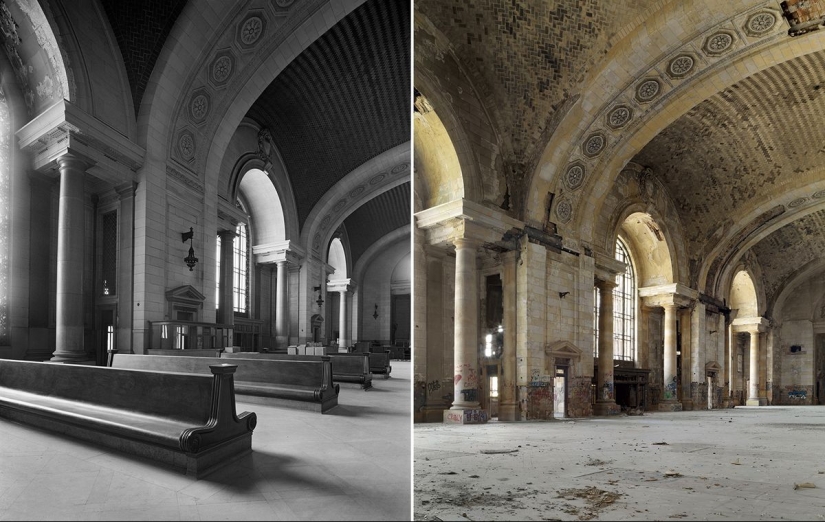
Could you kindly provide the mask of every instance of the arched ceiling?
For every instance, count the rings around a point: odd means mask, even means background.
[[[825,52],[817,52],[774,66],[727,88],[698,105],[661,132],[636,155],[633,161],[653,168],[653,173],[660,178],[676,204],[691,252],[701,252],[719,227],[748,208],[769,202],[785,192],[803,187],[821,175],[822,162],[825,157],[825,130],[814,115],[825,112]]]
[[[825,257],[825,210],[820,210],[800,218],[770,234],[752,248],[758,260],[763,276],[768,303],[773,304],[784,286],[789,283],[796,272],[813,261]]]
[[[411,96],[410,89],[410,0],[368,0],[308,47],[271,83],[248,112],[248,116],[271,130],[272,137],[282,156],[296,193],[296,201],[301,227],[317,201],[342,177],[375,156],[410,140]]]
[[[606,1],[592,0],[562,0],[554,2],[543,0],[478,0],[473,2],[433,0],[415,0],[416,9],[430,20],[446,37],[464,69],[473,79],[473,84],[488,111],[492,112],[498,124],[507,164],[532,164],[541,152],[557,118],[556,111],[565,106],[565,102],[577,93],[590,68],[607,53],[613,39],[657,1],[617,0]]]
[[[142,97],[155,64],[172,27],[186,4],[187,0],[100,0],[118,44],[123,59],[131,89],[135,113],[137,115],[140,108]]]
[[[416,78],[442,77],[440,97],[459,115],[466,105],[468,80],[497,132],[504,166],[521,162],[529,173],[543,150],[553,144],[584,143],[578,132],[603,128],[609,104],[627,104],[637,126],[613,127],[612,144],[629,135],[615,152],[623,164],[602,160],[586,180],[595,180],[576,194],[593,195],[576,209],[583,216],[599,206],[626,160],[650,169],[672,200],[684,238],[690,268],[689,285],[722,300],[728,293],[732,268],[751,251],[761,267],[760,282],[770,304],[795,272],[825,253],[821,213],[825,207],[825,128],[818,117],[825,112],[825,55],[820,34],[791,36],[779,1],[686,2],[600,2],[504,0],[417,0],[416,31],[428,37],[416,42]],[[587,150],[571,146],[571,153],[550,151],[540,161],[555,161],[545,175],[559,202],[575,190],[562,188],[567,166]],[[662,69],[684,54],[703,69],[680,84]],[[665,94],[655,103],[641,104],[635,88],[655,76]],[[600,235],[587,228],[590,220],[576,221],[584,226],[562,232],[573,241]],[[734,44],[724,61],[711,45],[726,35]],[[535,188],[505,170],[513,194]],[[478,114],[462,114],[462,125],[472,134]],[[470,144],[477,156],[490,148],[478,139]],[[685,97],[676,88],[691,89],[693,80],[698,87]],[[557,209],[550,221],[567,223]],[[529,200],[544,201],[546,196],[538,190]],[[647,42],[643,50],[629,45],[640,41]],[[436,112],[444,112],[428,94]],[[652,123],[641,133],[645,118]],[[524,219],[534,218],[529,207]]]
[[[351,266],[355,266],[361,255],[378,240],[395,230],[401,227],[410,225],[412,212],[411,203],[410,182],[405,182],[369,200],[345,218],[344,223],[349,241],[351,258]]]

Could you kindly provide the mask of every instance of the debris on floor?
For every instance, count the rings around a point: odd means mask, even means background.
[[[491,449],[487,450],[480,450],[479,452],[482,454],[499,454],[514,453],[520,451],[517,449]]]
[[[564,498],[568,500],[579,499],[583,499],[587,504],[587,509],[583,511],[572,505],[566,507],[565,512],[569,514],[574,514],[578,515],[579,520],[590,520],[598,516],[598,511],[607,507],[614,503],[621,497],[620,493],[606,491],[593,486],[586,488],[577,488],[562,490],[559,491],[558,498]]]
[[[678,477],[682,476],[682,474],[673,470],[669,470],[664,473],[665,478],[666,477]]]
[[[669,445],[669,443],[662,441],[664,442],[655,442],[651,444],[653,445]]]
[[[814,488],[818,487],[814,484],[809,482],[805,482],[801,483],[794,483],[794,487],[793,488],[794,490],[804,488]]]

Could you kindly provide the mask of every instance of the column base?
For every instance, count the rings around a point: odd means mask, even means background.
[[[50,362],[72,364],[94,365],[97,363],[92,359],[90,359],[86,353],[78,354],[60,354],[56,353],[47,361]]]
[[[414,422],[432,423],[439,422],[437,423],[443,422],[444,411],[449,407],[447,406],[430,405],[430,406],[425,405],[416,412],[416,416]]]
[[[457,409],[449,409],[443,411],[443,423],[448,424],[485,424],[488,420],[487,412],[483,409],[477,408],[459,408]]]
[[[683,410],[682,405],[679,401],[673,400],[667,400],[661,401],[658,405],[658,411],[667,412],[675,412]]]
[[[746,401],[746,406],[766,406],[767,404],[767,398],[761,397],[759,398],[748,398]]]
[[[682,411],[691,411],[695,409],[694,407],[694,403],[692,399],[687,399],[682,401],[681,400],[682,407]]]
[[[520,415],[518,405],[516,402],[511,404],[499,404],[498,411],[498,420],[506,422],[514,422],[520,420]]]
[[[593,407],[593,416],[613,416],[621,414],[621,407],[613,401],[597,401]]]

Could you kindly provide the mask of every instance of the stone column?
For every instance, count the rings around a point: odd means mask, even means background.
[[[115,188],[120,197],[120,213],[118,217],[120,270],[117,279],[118,308],[117,313],[117,345],[118,353],[134,353],[132,342],[133,311],[134,301],[133,297],[134,285],[134,241],[135,182],[130,182]]]
[[[476,250],[479,245],[477,241],[465,238],[454,239],[456,256],[455,298],[454,364],[454,401],[450,409],[444,412],[444,423],[474,424],[487,422],[487,412],[480,408],[478,393],[479,386],[478,379],[478,288],[476,260]]]
[[[599,280],[596,285],[599,290],[600,301],[599,312],[599,338],[598,351],[599,359],[597,373],[596,403],[593,411],[594,415],[616,415],[620,413],[620,407],[615,403],[614,374],[613,370],[614,362],[614,338],[613,325],[614,321],[613,300],[613,290],[616,286],[615,282]]]
[[[347,290],[339,290],[339,340],[338,349],[339,353],[345,353],[348,351],[349,341],[347,337],[348,332],[346,327],[347,317]]]
[[[56,301],[56,347],[51,362],[83,363],[92,359],[85,353],[84,340],[84,302],[83,289],[84,271],[83,260],[85,232],[84,197],[84,174],[87,167],[83,161],[71,155],[64,155],[57,160],[60,173],[57,256]]]
[[[287,278],[287,271],[288,269],[286,260],[277,260],[276,265],[277,274],[276,285],[275,322],[276,348],[283,348],[289,345],[289,296]]]
[[[220,254],[221,258],[220,271],[219,316],[217,319],[217,323],[228,325],[234,325],[234,293],[233,288],[234,266],[234,239],[236,236],[235,230],[224,230],[219,232],[221,240],[221,249]],[[234,345],[234,335],[230,335],[229,338],[230,345]]]
[[[766,398],[760,396],[759,384],[760,380],[759,376],[760,360],[759,354],[760,338],[760,330],[757,328],[752,328],[748,330],[750,337],[749,374],[748,397],[746,403],[747,406],[763,406],[767,403]]]
[[[659,405],[660,411],[682,411],[682,404],[677,400],[677,358],[676,349],[677,345],[676,332],[676,313],[678,306],[675,304],[664,304],[664,341],[663,374],[663,393],[662,400]]]
[[[517,251],[509,251],[502,255],[503,267],[503,278],[502,282],[503,298],[503,316],[502,320],[503,332],[503,346],[501,359],[501,381],[499,385],[499,396],[498,417],[499,421],[515,421],[520,420],[518,404],[515,391],[516,383],[516,296],[517,291],[516,282],[516,269]]]

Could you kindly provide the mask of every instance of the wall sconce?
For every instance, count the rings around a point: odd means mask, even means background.
[[[190,240],[190,246],[188,256],[183,259],[191,272],[194,267],[197,263],[199,259],[194,256],[194,250],[192,245],[193,235],[194,235],[192,226],[189,232],[181,233],[182,237],[182,242],[185,242],[186,240]]]
[[[559,296],[560,298],[564,298],[571,292],[567,291],[564,291],[566,292],[559,292]]]
[[[320,310],[324,302],[322,298],[321,289],[321,285],[314,287],[314,290],[318,291],[318,297],[316,301],[317,304]]]
[[[374,313],[373,315],[374,319],[377,319],[378,315],[378,307],[376,302],[375,307]]]

